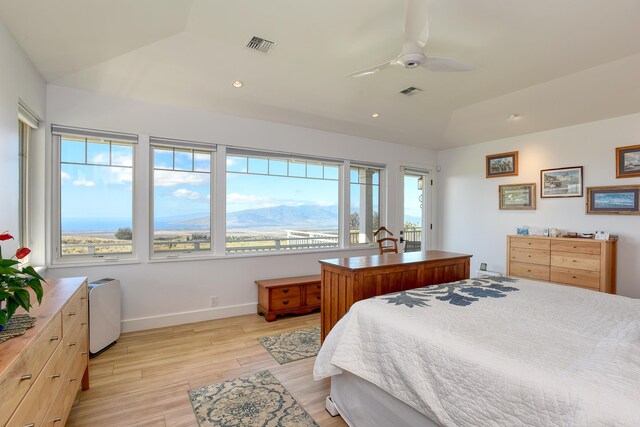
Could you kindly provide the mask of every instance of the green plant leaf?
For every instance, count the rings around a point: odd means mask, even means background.
[[[19,264],[20,262],[21,261],[9,259],[0,259],[0,267],[8,267]]]
[[[6,327],[7,321],[7,313],[6,313],[2,310],[0,310],[0,325],[3,325],[1,326]]]
[[[6,301],[7,320],[11,318],[19,306],[12,294],[12,296],[8,297]]]
[[[14,292],[14,298],[19,305],[27,311],[29,311],[31,305],[30,302],[30,295],[28,291],[24,289],[19,289]]]
[[[22,273],[27,274],[30,276],[31,276],[40,280],[46,282],[35,270],[32,266],[28,266],[24,268],[23,267]]]
[[[43,294],[43,288],[41,284],[39,279],[35,278],[33,278],[27,282],[27,286],[34,290],[35,294],[36,294],[38,303],[40,304],[42,300]]]
[[[3,275],[13,276],[14,275],[21,274],[21,271],[11,267],[4,267],[0,266],[0,277]]]
[[[2,289],[0,289],[0,300],[4,300],[10,296],[12,294]]]

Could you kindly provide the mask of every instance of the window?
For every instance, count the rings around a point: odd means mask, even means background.
[[[305,158],[274,153],[246,152],[242,150],[228,149],[226,163],[227,170],[226,219],[226,253],[236,253],[331,248],[339,247],[339,217],[340,171],[343,164],[319,159]]]
[[[373,234],[380,226],[380,178],[381,172],[380,168],[352,165],[350,168],[350,214],[349,221],[350,243],[352,245],[374,243],[374,238]]]
[[[30,201],[29,180],[29,154],[31,134],[32,129],[38,129],[39,125],[38,119],[25,107],[20,103],[18,107],[18,124],[19,146],[19,180],[18,178],[19,187],[19,247],[31,246],[30,237]]]
[[[153,166],[153,254],[197,253],[212,250],[211,196],[213,152],[211,148],[203,144],[201,149],[187,143],[151,138]]]
[[[133,255],[133,241],[134,237],[133,212],[134,143],[138,141],[136,135],[110,133],[52,126],[52,130],[59,149],[59,232],[58,259],[83,256],[117,258],[121,255]]]

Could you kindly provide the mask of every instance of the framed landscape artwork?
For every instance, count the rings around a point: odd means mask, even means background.
[[[499,186],[499,208],[502,210],[531,210],[536,209],[536,183],[528,183],[526,184],[502,185]]]
[[[587,187],[587,205],[586,214],[612,214],[635,215],[640,214],[639,200],[640,198],[640,186],[610,186],[606,187]]]
[[[510,152],[486,156],[486,177],[488,178],[508,176],[518,176],[518,151],[513,152]]]
[[[547,198],[580,197],[583,195],[583,166],[578,167],[573,167],[553,169],[541,170],[541,198]]]
[[[616,148],[616,178],[640,177],[640,145],[621,147]]]

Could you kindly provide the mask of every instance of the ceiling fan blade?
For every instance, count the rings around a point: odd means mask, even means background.
[[[460,61],[448,58],[436,57],[428,57],[422,65],[422,67],[434,72],[459,72],[472,71],[478,68],[477,65],[465,63]]]
[[[345,76],[347,78],[352,78],[361,77],[367,75],[373,74],[379,71],[390,67],[396,63],[396,59],[388,62],[379,65],[358,71]]]
[[[427,0],[409,0],[408,2],[405,21],[404,32],[404,38],[405,42],[411,42],[423,48],[427,43],[429,35],[429,31],[427,11]]]

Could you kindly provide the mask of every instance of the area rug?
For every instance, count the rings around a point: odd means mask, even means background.
[[[265,370],[251,375],[238,378],[218,384],[211,385],[189,391],[190,399],[200,427],[219,426],[239,427],[244,426],[260,426],[314,427],[318,426],[308,413],[304,409],[269,371]]]
[[[316,356],[320,348],[320,327],[298,330],[291,332],[258,338],[258,340],[280,365],[298,360]]]

